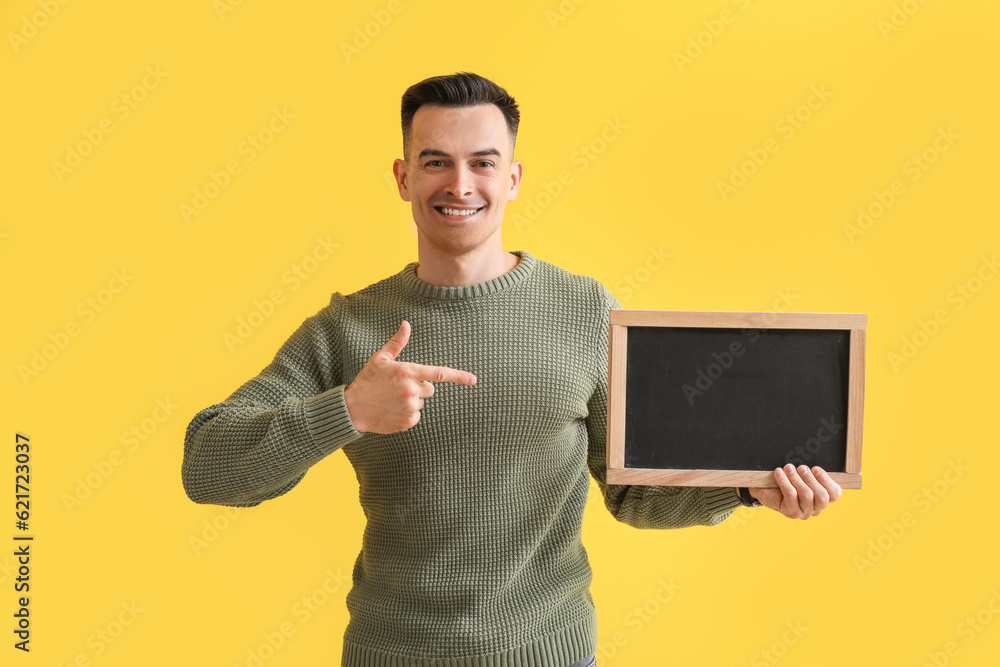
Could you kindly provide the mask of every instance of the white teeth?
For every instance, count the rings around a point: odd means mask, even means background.
[[[467,216],[476,213],[478,209],[467,210],[463,210],[446,208],[442,208],[443,213],[447,215],[452,215]]]

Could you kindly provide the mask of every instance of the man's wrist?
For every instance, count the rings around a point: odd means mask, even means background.
[[[343,392],[345,407],[351,420],[353,426],[357,432],[362,433],[366,432],[366,426],[357,419],[355,414],[352,410],[353,396],[353,382],[345,387]]]

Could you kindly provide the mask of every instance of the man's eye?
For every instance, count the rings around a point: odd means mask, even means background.
[[[443,162],[440,160],[432,160],[427,162],[425,166],[430,167],[438,167],[443,165]]]
[[[482,161],[478,163],[478,166],[484,168],[489,168],[493,166],[493,163],[489,161]]]

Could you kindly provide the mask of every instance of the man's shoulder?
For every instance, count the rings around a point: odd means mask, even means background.
[[[401,273],[396,273],[350,293],[336,292],[331,295],[329,307],[336,309],[354,305],[376,302],[390,294],[398,292],[401,285]]]
[[[377,298],[391,292],[398,291],[401,284],[401,273],[396,273],[346,295],[342,298],[349,300],[363,300]]]
[[[610,308],[620,307],[615,298],[600,281],[589,275],[575,273],[550,262],[535,257],[537,276],[547,288],[560,293],[565,296],[592,302],[598,306]]]

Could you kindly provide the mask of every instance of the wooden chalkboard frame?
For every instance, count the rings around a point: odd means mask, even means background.
[[[843,489],[861,489],[861,455],[863,424],[866,315],[850,313],[801,313],[706,311],[610,310],[607,440],[607,482],[613,484],[689,486],[777,487],[772,470],[660,469],[625,467],[626,373],[629,326],[763,329],[814,329],[849,330],[850,338],[845,471],[828,472]]]

